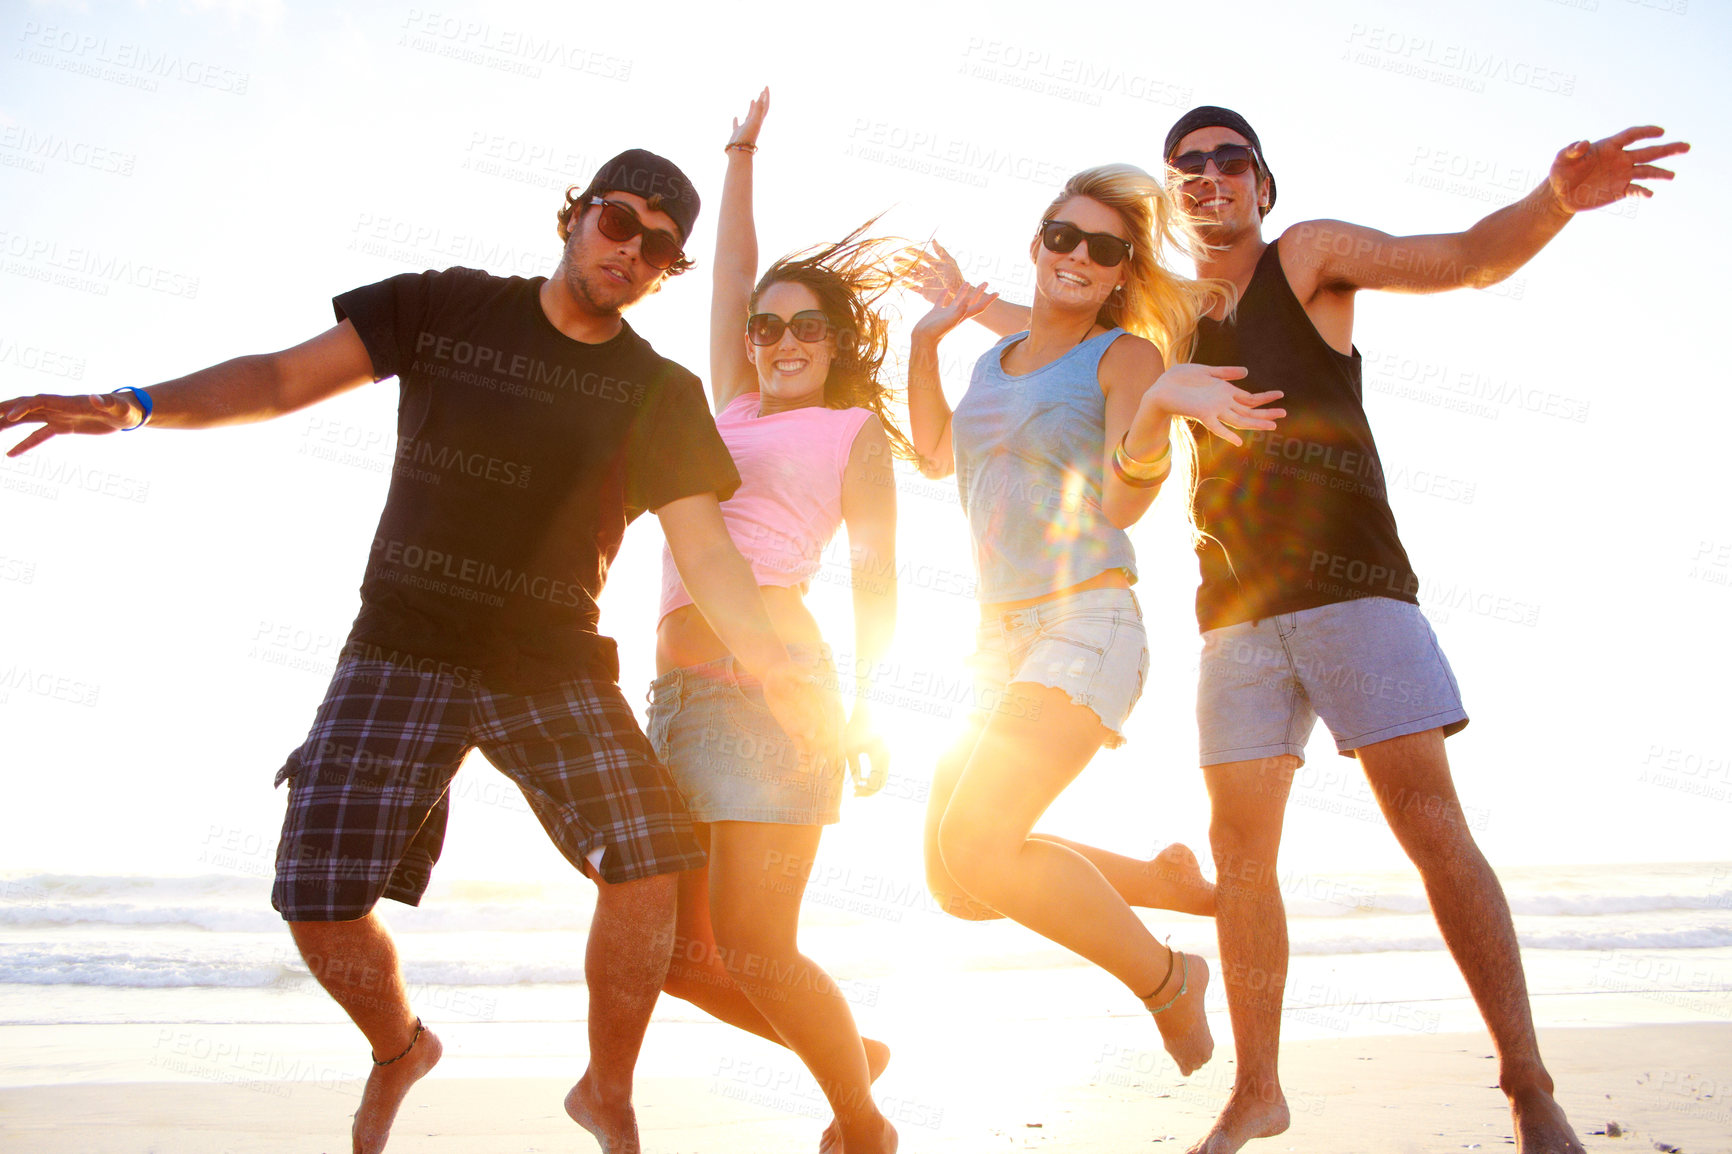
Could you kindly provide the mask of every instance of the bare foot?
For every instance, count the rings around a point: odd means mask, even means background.
[[[1175,843],[1161,850],[1147,865],[1149,882],[1146,900],[1135,904],[1210,917],[1215,915],[1215,886],[1204,879],[1196,856],[1186,845]]]
[[[896,1154],[899,1147],[899,1135],[887,1119],[882,1119],[882,1138],[869,1149],[863,1146],[858,1148],[857,1154]],[[845,1154],[846,1148],[833,1121],[832,1126],[825,1131],[826,1140],[834,1132],[836,1136],[833,1144],[828,1147],[821,1145],[821,1154]]]
[[[1275,1136],[1286,1131],[1290,1123],[1290,1112],[1280,1087],[1271,1087],[1272,1095],[1235,1087],[1213,1127],[1204,1138],[1190,1148],[1187,1154],[1233,1154],[1252,1139]]]
[[[1151,1009],[1167,1004],[1182,981],[1184,990],[1171,1005],[1154,1015],[1165,1048],[1186,1077],[1209,1060],[1213,1051],[1213,1041],[1204,1010],[1204,996],[1210,973],[1207,963],[1197,955],[1185,954],[1166,981],[1144,1001]]]
[[[1586,1154],[1564,1113],[1552,1095],[1540,1089],[1511,1097],[1511,1110],[1516,1132],[1515,1139],[1517,1154]]]
[[[424,1029],[402,1057],[385,1065],[374,1065],[353,1120],[352,1141],[354,1154],[377,1154],[385,1148],[394,1119],[408,1090],[438,1062],[442,1054],[442,1044],[432,1030]]]
[[[622,1104],[610,1105],[603,1102],[587,1071],[566,1095],[564,1105],[567,1115],[595,1138],[604,1154],[641,1154],[634,1109],[628,1100]]]
[[[875,1082],[887,1068],[891,1053],[890,1048],[882,1042],[871,1039],[861,1039],[866,1055],[870,1081]],[[819,1154],[839,1154],[841,1147],[841,1134],[839,1125],[834,1117],[821,1135]]]

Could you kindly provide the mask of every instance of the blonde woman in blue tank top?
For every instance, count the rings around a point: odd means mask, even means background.
[[[975,666],[975,714],[963,739],[938,770],[928,816],[928,877],[936,895],[959,917],[1008,916],[1111,971],[1153,1012],[1167,1050],[1185,1075],[1208,1061],[1214,1047],[1204,1012],[1207,964],[1159,944],[1108,875],[1141,864],[1033,833],[1035,823],[1103,745],[1122,745],[1122,727],[1146,677],[1148,656],[1139,610],[1131,591],[1136,562],[1125,530],[1145,512],[1170,468],[1170,425],[1185,417],[1237,444],[1236,430],[1271,430],[1284,411],[1264,407],[1280,393],[1249,393],[1232,384],[1245,370],[1183,364],[1197,319],[1230,289],[1221,284],[1187,281],[1161,267],[1156,244],[1170,240],[1173,212],[1165,188],[1138,168],[1108,165],[1075,175],[1045,213],[1030,248],[1035,267],[1035,296],[1028,331],[1006,338],[981,358],[954,414],[939,387],[937,348],[943,336],[997,299],[984,286],[952,285],[913,330],[908,392],[913,440],[927,476],[956,474],[974,542],[983,606]],[[1208,912],[1211,895],[1189,850],[1184,852],[1162,905]]]
[[[720,213],[711,310],[711,386],[719,430],[740,470],[742,486],[721,508],[736,547],[751,563],[772,622],[791,651],[819,659],[824,641],[803,597],[839,524],[848,528],[858,670],[877,668],[889,647],[896,613],[895,496],[891,456],[912,456],[912,447],[889,419],[883,373],[888,331],[873,305],[899,281],[891,259],[902,246],[861,235],[780,258],[759,277],[753,202],[754,153],[770,100],[766,88],[731,132]],[[836,1115],[820,1141],[820,1151],[893,1154],[899,1137],[872,1099],[872,1083],[888,1063],[888,1047],[860,1036],[848,1003],[834,980],[798,947],[800,904],[824,825],[838,820],[845,767],[804,764],[764,707],[761,687],[738,669],[723,642],[684,590],[668,555],[647,734],[679,787],[709,856],[706,867],[681,874],[674,954],[664,989],[735,1026],[789,1047],[803,1061]],[[862,768],[869,753],[873,774],[856,774],[857,793],[882,785],[884,748],[873,727],[869,694],[858,694],[842,740],[849,760]]]

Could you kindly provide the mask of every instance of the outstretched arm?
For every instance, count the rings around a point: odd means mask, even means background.
[[[958,262],[933,238],[930,252],[922,251],[916,259],[912,271],[919,280],[919,292],[929,303],[938,304],[946,294],[967,286]],[[989,330],[1002,337],[1027,330],[1030,323],[1031,307],[995,299],[974,318]]]
[[[964,321],[976,317],[998,298],[983,285],[971,286],[965,283],[943,293],[912,331],[907,390],[912,444],[919,455],[919,469],[927,478],[945,478],[956,471],[951,436],[952,411],[943,394],[939,371],[938,346],[943,337]]]
[[[748,108],[744,120],[735,120],[726,152],[727,165],[719,214],[716,255],[713,266],[712,301],[710,324],[710,374],[712,395],[717,412],[741,395],[758,389],[756,371],[746,355],[744,331],[749,300],[757,274],[758,253],[753,210],[753,161],[757,138],[770,104],[767,86]]]
[[[1106,400],[1102,508],[1110,524],[1126,530],[1149,509],[1170,467],[1171,427],[1174,418],[1187,417],[1201,423],[1207,431],[1238,446],[1242,441],[1233,430],[1273,430],[1285,409],[1264,407],[1284,394],[1276,390],[1252,394],[1232,383],[1247,376],[1245,367],[1183,363],[1166,370],[1159,350],[1145,339],[1128,336],[1117,339],[1102,361],[1099,373]],[[1122,444],[1127,461],[1115,457]]]
[[[313,339],[280,352],[239,357],[148,389],[153,404],[149,422],[152,427],[196,429],[266,420],[290,413],[375,379],[371,360],[352,324],[345,320]],[[59,434],[101,435],[137,425],[145,416],[142,402],[130,392],[78,396],[36,395],[0,403],[0,429],[33,422],[41,426],[7,452],[14,457]]]
[[[1337,292],[1370,289],[1416,292],[1435,292],[1467,286],[1483,288],[1506,279],[1542,249],[1577,212],[1592,210],[1631,196],[1652,197],[1652,191],[1638,181],[1672,179],[1674,174],[1653,162],[1689,151],[1689,145],[1680,141],[1636,149],[1634,142],[1664,134],[1660,127],[1640,125],[1595,142],[1578,141],[1558,152],[1546,181],[1522,199],[1489,215],[1464,232],[1403,237],[1340,221],[1316,220],[1292,226],[1282,235],[1281,256],[1290,273],[1303,270],[1314,289]]]
[[[749,672],[763,683],[767,704],[783,729],[817,759],[832,760],[840,755],[841,708],[833,687],[825,686],[814,667],[793,661],[773,628],[752,571],[730,539],[715,493],[703,493],[671,501],[656,510],[682,582],[718,638]]]
[[[890,442],[880,421],[870,418],[856,435],[843,479],[842,510],[850,544],[855,639],[854,664],[855,698],[843,739],[844,753],[850,763],[857,795],[868,795],[883,787],[888,767],[888,750],[874,727],[870,678],[888,652],[895,629],[898,603],[896,546],[896,493]]]

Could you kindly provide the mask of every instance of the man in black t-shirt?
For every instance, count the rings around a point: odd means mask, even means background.
[[[1280,391],[1287,416],[1278,432],[1248,432],[1242,447],[1212,437],[1199,447],[1194,519],[1204,533],[1197,610],[1204,636],[1198,702],[1202,758],[1211,798],[1218,937],[1237,1060],[1233,1090],[1219,1120],[1191,1154],[1229,1154],[1253,1139],[1282,1133],[1290,1120],[1275,1066],[1288,945],[1276,863],[1285,805],[1310,729],[1321,715],[1343,755],[1357,757],[1393,831],[1418,868],[1439,925],[1494,1038],[1521,1154],[1582,1154],[1539,1055],[1513,924],[1500,885],[1471,836],[1450,775],[1443,739],[1467,723],[1452,674],[1417,606],[1418,582],[1399,539],[1362,400],[1359,356],[1351,335],[1355,294],[1363,289],[1426,292],[1498,283],[1530,259],[1577,213],[1650,191],[1634,181],[1672,177],[1654,162],[1687,151],[1685,143],[1630,147],[1662,129],[1632,128],[1601,141],[1572,143],[1556,156],[1546,183],[1462,233],[1399,238],[1345,222],[1320,220],[1293,225],[1273,244],[1262,239],[1261,221],[1275,201],[1275,182],[1254,129],[1231,110],[1206,105],[1182,116],[1167,137],[1164,158],[1186,176],[1181,196],[1202,222],[1198,275],[1233,281],[1241,296],[1234,316],[1202,322],[1195,357],[1200,363],[1244,365],[1249,388]]]
[[[698,194],[671,161],[635,149],[611,160],[581,194],[569,189],[559,228],[565,249],[551,278],[500,278],[466,268],[398,276],[335,297],[336,327],[291,350],[233,360],[161,385],[82,397],[35,396],[0,403],[0,427],[39,422],[12,456],[60,433],[100,434],[143,427],[200,428],[278,417],[374,380],[399,378],[398,442],[391,484],[362,582],[362,607],[310,732],[277,775],[289,798],[272,896],[311,971],[369,1039],[375,1063],[354,1121],[354,1150],[381,1151],[404,1093],[439,1060],[441,1044],[411,1011],[393,942],[372,908],[381,896],[418,904],[443,843],[450,779],[468,750],[477,746],[517,783],[558,849],[599,885],[587,956],[591,1066],[566,1098],[566,1110],[610,1152],[638,1149],[630,1099],[633,1065],[672,951],[676,872],[703,864],[683,805],[619,691],[614,643],[599,635],[596,599],[627,524],[645,509],[657,513],[686,585],[730,650],[760,679],[777,720],[816,756],[834,756],[840,712],[832,694],[775,637],[750,570],[730,542],[718,506],[740,483],[695,376],[655,353],[620,313],[689,265],[682,252],[698,210]]]

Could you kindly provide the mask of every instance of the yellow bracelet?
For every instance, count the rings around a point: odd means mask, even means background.
[[[1153,460],[1142,460],[1131,455],[1126,446],[1128,430],[1115,449],[1114,459],[1123,473],[1141,480],[1152,480],[1158,477],[1163,477],[1171,470],[1171,440]]]

